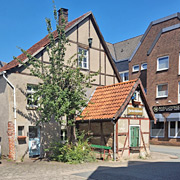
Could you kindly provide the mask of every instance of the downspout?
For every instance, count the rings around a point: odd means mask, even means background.
[[[113,123],[114,127],[114,143],[113,156],[114,161],[116,161],[116,126],[115,119],[114,116],[111,122]]]
[[[16,130],[17,132],[16,127],[16,92],[15,88],[11,82],[7,79],[5,75],[6,71],[4,71],[2,72],[3,76],[3,77],[6,81],[11,87],[13,90],[14,104],[13,110],[14,112],[14,119],[15,133],[14,139],[15,143],[15,159],[13,160],[16,160]]]

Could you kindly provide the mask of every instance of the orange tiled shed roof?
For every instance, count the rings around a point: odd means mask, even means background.
[[[75,120],[85,120],[108,119],[112,119],[123,104],[127,98],[131,91],[137,80],[130,80],[132,81],[123,82],[112,85],[100,87],[98,87],[93,95],[93,96],[88,104],[88,105],[83,111],[81,115],[82,117],[83,118],[79,117]]]

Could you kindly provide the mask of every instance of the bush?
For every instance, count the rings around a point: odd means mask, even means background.
[[[87,162],[92,162],[96,160],[96,159],[93,153],[92,153],[90,145],[88,143],[89,139],[84,139],[85,135],[83,132],[81,135],[77,135],[77,138],[78,140],[76,145],[67,143],[63,144],[60,142],[56,142],[51,144],[50,148],[49,148],[45,151],[49,152],[50,159],[53,160],[62,162],[66,162],[72,164]]]

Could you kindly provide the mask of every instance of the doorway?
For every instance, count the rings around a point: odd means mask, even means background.
[[[40,154],[40,127],[36,126],[29,126],[29,157],[33,157],[41,155]]]

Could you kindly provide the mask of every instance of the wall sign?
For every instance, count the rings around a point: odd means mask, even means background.
[[[167,105],[165,106],[153,106],[152,108],[154,113],[170,112],[180,112],[180,105]]]
[[[142,116],[143,114],[143,108],[138,108],[128,107],[127,110],[127,114],[130,115],[137,115]]]

